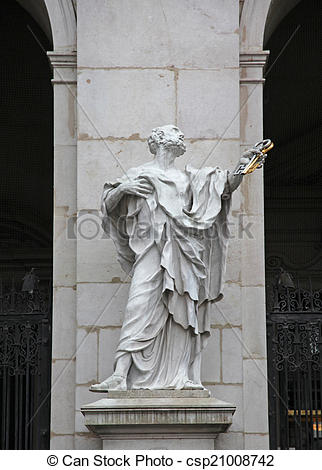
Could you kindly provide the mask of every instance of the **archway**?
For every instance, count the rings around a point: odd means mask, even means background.
[[[322,181],[322,162],[320,154],[322,141],[321,120],[322,97],[320,89],[321,77],[321,52],[322,5],[319,0],[304,0],[292,2],[297,5],[292,9],[274,29],[271,21],[268,25],[266,49],[271,50],[266,70],[267,75],[264,91],[264,133],[275,141],[275,148],[270,155],[265,166],[265,240],[268,328],[268,342],[270,390],[270,432],[272,448],[321,448],[321,372],[322,266],[321,239]],[[272,1],[271,18],[275,18],[272,9],[277,2]]]
[[[52,45],[45,33],[32,16],[15,1],[3,0],[0,6],[0,19],[1,53],[0,82],[1,103],[0,112],[0,136],[2,155],[0,163],[1,178],[0,195],[1,212],[0,227],[0,279],[1,287],[0,326],[0,449],[45,449],[49,446],[51,343],[50,339],[53,224],[53,97],[51,81],[52,74],[46,52],[52,49]],[[33,283],[23,287],[23,277],[34,267],[37,277],[31,276]]]

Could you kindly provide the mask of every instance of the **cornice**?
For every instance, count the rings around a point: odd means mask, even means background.
[[[266,64],[267,59],[269,55],[269,51],[258,51],[254,52],[246,52],[240,53],[240,84],[262,84],[266,81],[263,77],[263,70]]]
[[[77,57],[76,52],[66,52],[66,53],[59,51],[48,51],[47,54],[54,71],[54,77],[52,80],[52,84],[74,84],[77,82],[76,77]]]

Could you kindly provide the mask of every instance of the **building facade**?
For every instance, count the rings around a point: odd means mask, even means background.
[[[263,105],[264,69],[269,53],[264,47],[280,23],[298,5],[299,0],[149,0],[46,0],[36,1],[16,0],[40,27],[52,47],[46,50],[52,70],[53,104],[53,176],[54,180],[52,351],[50,445],[52,449],[101,449],[101,441],[84,427],[80,406],[95,400],[95,396],[88,390],[91,384],[101,381],[113,372],[113,361],[129,287],[129,280],[118,264],[113,242],[103,235],[98,214],[102,185],[150,158],[146,141],[152,128],[169,123],[179,126],[185,134],[187,151],[178,164],[182,169],[187,162],[196,167],[211,166],[233,169],[242,152],[263,138]],[[213,306],[211,327],[212,335],[203,357],[202,381],[214,396],[237,406],[229,432],[219,436],[214,443],[214,449],[269,449],[265,283],[264,204],[264,172],[258,171],[245,179],[234,195],[231,217],[231,237],[228,256],[224,300]]]

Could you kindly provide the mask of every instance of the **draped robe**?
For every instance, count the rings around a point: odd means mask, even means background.
[[[194,169],[188,165],[178,178],[171,179],[167,173],[149,164],[128,171],[127,175],[111,183],[105,183],[102,199],[103,228],[114,241],[122,268],[133,277],[116,355],[116,360],[126,353],[131,353],[132,361],[127,380],[127,389],[181,389],[189,379],[200,384],[200,356],[210,334],[210,304],[221,299],[228,241],[227,218],[231,201],[228,180],[228,172],[215,168]],[[110,194],[120,183],[142,176],[153,186],[153,193],[147,199],[126,194],[111,212],[107,209],[106,200]]]

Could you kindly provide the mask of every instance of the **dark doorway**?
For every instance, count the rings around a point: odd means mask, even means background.
[[[269,71],[264,88],[264,133],[275,142],[275,148],[270,152],[265,169],[265,233],[266,267],[269,394],[270,432],[271,448],[322,449],[322,437],[321,404],[322,400],[322,222],[322,101],[321,84],[322,62],[322,2],[318,0],[302,0],[282,21],[264,47],[271,51],[267,67]]]
[[[51,322],[52,239],[53,221],[53,101],[50,66],[45,52],[53,47],[39,26],[27,12],[14,0],[0,0],[0,47],[1,51],[0,72],[0,173],[1,177],[0,194],[0,449],[49,449],[51,350],[50,326]],[[27,284],[23,290],[23,278],[33,267],[36,276],[33,288]]]

